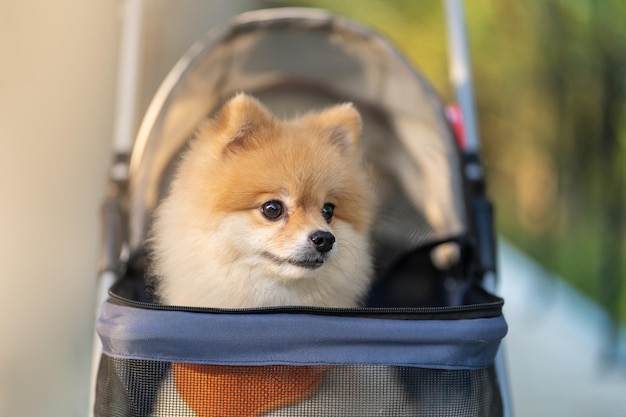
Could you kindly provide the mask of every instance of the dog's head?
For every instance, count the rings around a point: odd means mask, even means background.
[[[346,260],[356,256],[349,241],[353,234],[367,234],[373,204],[361,163],[359,146],[361,121],[358,113],[351,104],[338,105],[317,113],[310,113],[288,121],[278,120],[258,101],[241,93],[231,99],[215,117],[202,127],[199,135],[192,147],[191,154],[204,154],[213,161],[204,168],[197,164],[192,182],[201,181],[203,189],[194,203],[202,215],[220,217],[219,236],[224,236],[224,245],[232,245],[232,251],[246,258],[255,258],[256,263],[279,277],[293,278],[311,275],[341,253]]]
[[[156,225],[157,251],[168,256],[165,240],[174,241],[181,247],[178,262],[199,262],[197,257],[217,258],[224,264],[236,264],[239,272],[244,268],[244,275],[270,277],[274,280],[286,282],[317,276],[322,271],[337,274],[337,279],[343,279],[352,271],[362,271],[359,262],[369,265],[368,234],[374,204],[360,155],[359,147],[361,118],[351,104],[338,105],[319,112],[308,113],[291,120],[278,120],[256,99],[240,94],[228,101],[217,115],[202,125],[183,158],[163,208],[159,208]],[[170,229],[168,237],[158,229]]]

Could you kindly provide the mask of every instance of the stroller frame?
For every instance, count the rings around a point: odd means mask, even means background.
[[[103,244],[98,283],[97,309],[108,299],[109,288],[119,279],[120,259],[124,257],[124,220],[120,197],[127,190],[130,152],[134,144],[134,112],[136,96],[135,86],[139,69],[136,60],[140,54],[141,0],[126,0],[125,6],[119,81],[118,112],[114,148],[115,155],[111,169],[109,187],[102,211],[103,231]],[[465,138],[462,159],[468,194],[467,200],[472,207],[473,218],[468,219],[468,224],[475,238],[474,247],[475,264],[485,289],[493,292],[496,284],[496,262],[492,207],[485,194],[485,183],[479,159],[479,142],[475,117],[465,27],[461,0],[446,0],[452,82],[456,88],[461,118],[458,123]],[[512,416],[502,352],[497,355],[495,364],[499,380],[504,416]],[[95,380],[102,347],[97,335],[94,339],[94,359],[92,396],[95,391]],[[94,401],[93,397],[90,403],[92,413]]]

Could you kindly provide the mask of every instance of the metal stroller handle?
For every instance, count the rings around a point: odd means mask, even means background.
[[[464,12],[462,0],[446,0],[445,5],[447,22],[448,44],[449,68],[449,73],[452,83],[455,88],[457,101],[462,111],[464,118],[464,129],[466,141],[466,152],[471,153],[477,153],[480,146],[476,120],[471,68],[469,57],[469,49],[467,45],[467,33],[464,16]]]
[[[477,242],[477,256],[481,275],[483,279],[483,285],[490,290],[494,290],[495,284],[496,260],[495,235],[493,228],[493,206],[486,196],[483,170],[479,160],[480,145],[476,118],[470,61],[466,27],[462,0],[446,0],[449,64],[450,77],[456,93],[456,99],[460,107],[463,119],[464,140],[463,161],[465,176],[468,180],[470,195],[468,202],[474,214],[472,221]]]
[[[470,186],[470,201],[475,215],[473,220],[477,242],[478,257],[483,273],[483,286],[492,292],[495,290],[496,278],[495,274],[496,268],[495,232],[493,226],[493,206],[486,196],[483,171],[478,158],[480,145],[476,118],[471,69],[463,4],[463,0],[446,0],[445,5],[447,22],[449,65],[450,76],[463,117],[465,140],[464,170]],[[513,413],[502,345],[496,357],[495,367],[500,383],[504,417],[510,417]]]
[[[143,17],[143,0],[125,0],[120,9],[122,24],[118,73],[117,97],[113,143],[114,158],[109,171],[109,182],[106,199],[102,206],[102,231],[110,235],[103,240],[100,256],[98,276],[96,286],[96,314],[98,314],[101,306],[108,297],[108,290],[118,278],[118,268],[119,256],[122,249],[122,233],[120,199],[121,187],[124,187],[128,179],[128,159],[133,145],[137,121],[138,80],[140,72],[141,40]],[[100,363],[101,347],[100,339],[94,333],[92,352],[92,363],[88,410],[88,415],[92,416],[94,411],[97,371]]]

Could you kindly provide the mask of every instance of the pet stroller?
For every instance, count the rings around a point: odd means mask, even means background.
[[[464,149],[458,124],[451,123],[446,109],[427,81],[380,35],[352,21],[318,10],[289,8],[249,12],[210,32],[189,49],[165,79],[145,115],[130,156],[117,155],[104,208],[104,275],[114,282],[97,321],[99,366],[95,378],[94,416],[506,416],[501,374],[495,365],[500,343],[506,332],[501,299],[484,289],[486,277],[495,274],[491,208],[484,195],[475,155]],[[365,307],[352,309],[304,307],[282,307],[242,309],[193,308],[153,304],[144,279],[149,260],[144,245],[152,214],[167,187],[173,165],[199,121],[239,90],[255,95],[276,114],[288,115],[351,100],[363,116],[363,146],[380,203],[373,230],[376,279]],[[243,398],[228,396],[234,384]]]

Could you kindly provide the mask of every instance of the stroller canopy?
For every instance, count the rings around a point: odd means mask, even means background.
[[[353,102],[362,114],[364,153],[372,168],[373,178],[379,199],[379,210],[373,232],[381,268],[404,253],[427,244],[461,235],[467,230],[458,150],[448,126],[443,105],[429,84],[388,41],[369,29],[355,23],[322,11],[307,9],[270,9],[241,15],[222,27],[212,31],[190,48],[169,74],[155,96],[142,123],[131,155],[127,206],[129,223],[128,238],[131,254],[142,249],[152,212],[166,190],[171,167],[201,119],[217,110],[226,99],[240,91],[255,95],[279,116],[288,116],[340,102]]]

